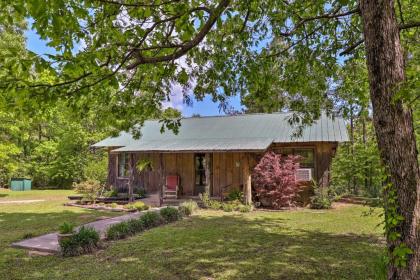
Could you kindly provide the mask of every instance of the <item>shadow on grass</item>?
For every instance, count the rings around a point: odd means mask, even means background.
[[[243,215],[225,215],[223,216],[197,216],[166,226],[156,228],[129,239],[113,243],[105,250],[94,255],[63,259],[58,257],[16,258],[7,262],[7,266],[16,279],[32,278],[45,279],[117,279],[123,275],[125,279],[365,279],[374,278],[373,265],[382,250],[380,242],[375,236],[354,234],[337,234],[312,230],[293,229],[286,219],[260,216],[250,219]],[[51,213],[53,218],[60,213]],[[2,214],[1,219],[10,219]],[[36,216],[26,217],[34,219]],[[11,220],[17,219],[15,215]]]
[[[0,198],[7,197],[9,195],[7,194],[0,194]]]
[[[308,279],[367,279],[373,276],[373,264],[382,250],[380,242],[375,236],[352,234],[338,234],[307,230],[291,230],[285,219],[261,218],[250,220],[239,216],[205,217],[197,217],[163,228],[153,230],[133,239],[113,245],[108,251],[101,255],[105,260],[115,262],[120,272],[128,273],[140,270],[151,278],[160,279],[167,277],[171,279]],[[141,267],[150,269],[137,269]],[[108,259],[111,254],[112,258]]]

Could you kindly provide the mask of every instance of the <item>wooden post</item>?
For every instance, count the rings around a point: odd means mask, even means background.
[[[159,153],[159,163],[160,185],[159,198],[160,206],[164,205],[163,204],[163,200],[165,184],[164,172],[163,161],[163,154],[161,153]]]
[[[211,180],[210,173],[211,175],[210,166],[210,155],[211,154],[207,153],[205,155],[205,173],[206,181],[205,192],[209,194],[210,198],[212,196],[211,189],[210,191],[211,184]]]
[[[245,204],[250,205],[252,204],[252,195],[251,176],[249,162],[249,155],[247,154],[246,153],[243,157],[243,182],[244,188]]]
[[[129,160],[129,164],[130,170],[128,186],[129,202],[133,202],[134,200],[133,192],[134,184],[135,165],[134,160],[134,154],[132,153],[130,153]]]

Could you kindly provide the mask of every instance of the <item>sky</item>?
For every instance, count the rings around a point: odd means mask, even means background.
[[[194,114],[198,114],[202,116],[224,115],[224,113],[219,111],[219,104],[215,103],[211,100],[211,96],[206,96],[203,101],[198,101],[194,99],[192,106],[187,106],[183,101],[182,92],[181,87],[175,85],[170,95],[170,101],[163,103],[164,107],[172,107],[181,111],[183,116],[188,117]],[[50,54],[54,54],[55,50],[52,48],[47,46],[45,41],[38,36],[35,31],[31,30],[27,30],[25,34],[27,39],[27,48],[39,55]],[[228,101],[230,106],[239,111],[242,108],[240,102],[240,97],[236,96],[229,99]]]

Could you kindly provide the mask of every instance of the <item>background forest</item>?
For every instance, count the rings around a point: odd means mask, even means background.
[[[11,103],[3,102],[0,108],[0,186],[7,186],[11,177],[31,177],[36,188],[68,188],[74,183],[86,179],[95,179],[105,183],[107,172],[107,157],[105,151],[91,149],[90,145],[108,136],[117,132],[118,120],[114,114],[112,121],[101,113],[109,108],[99,108],[97,104],[87,107],[81,112],[73,109],[67,101],[58,100],[47,104],[26,103],[23,107],[13,107]],[[328,91],[329,101],[325,106],[332,115],[344,117],[347,121],[351,142],[339,146],[331,171],[332,184],[331,189],[334,194],[339,195],[351,194],[372,197],[379,197],[385,176],[379,153],[370,115],[370,106],[366,68],[362,60],[355,59],[346,61],[338,68],[334,77],[334,86]],[[285,88],[290,86],[277,79],[275,84],[266,89],[264,84],[258,86],[259,90],[241,98],[246,113],[261,112],[271,112],[283,110],[295,110],[304,105],[288,94]],[[22,34],[16,30],[9,30],[0,35],[5,39],[0,42],[0,51],[5,62],[13,66],[13,57],[31,55],[25,48],[25,39]],[[169,117],[178,117],[180,112],[170,109],[164,113]],[[267,94],[274,95],[273,102],[267,102]],[[260,91],[265,88],[267,91],[263,97],[259,98]],[[419,120],[416,124],[416,135],[420,134]],[[419,119],[420,110],[415,110],[415,120]],[[15,73],[26,69],[11,68]],[[159,117],[159,110],[158,113],[152,113],[149,117]],[[419,66],[414,64],[412,72]],[[13,109],[22,108],[19,112]],[[10,60],[5,60],[6,54]],[[264,83],[270,83],[269,79]],[[5,94],[2,98],[6,100]]]
[[[7,186],[11,177],[31,177],[35,187],[42,188],[50,187],[65,188],[76,182],[89,178],[105,182],[107,160],[105,151],[91,150],[90,145],[122,129],[127,129],[134,123],[142,123],[145,119],[158,118],[164,121],[172,117],[180,117],[180,112],[170,108],[163,114],[161,101],[166,99],[164,95],[157,100],[155,94],[145,94],[140,101],[111,90],[115,85],[104,80],[100,88],[81,96],[62,95],[54,90],[52,95],[42,97],[37,90],[20,98],[20,90],[12,80],[18,81],[27,75],[27,79],[47,82],[55,78],[54,71],[45,66],[45,60],[27,49],[24,34],[27,24],[23,21],[12,26],[2,26],[0,36],[0,77],[7,88],[0,96],[0,186]],[[284,58],[274,58],[260,65],[248,60],[248,67],[243,69],[243,77],[248,80],[248,91],[240,91],[243,112],[232,111],[222,95],[215,96],[215,101],[219,101],[226,113],[274,112],[284,110],[306,112],[302,117],[304,122],[310,122],[320,109],[347,120],[351,141],[339,147],[331,169],[332,190],[336,195],[350,194],[374,197],[380,196],[384,175],[371,118],[372,112],[369,94],[367,71],[362,51],[358,48],[352,57],[337,64],[331,64],[329,69],[315,61],[310,64],[301,64],[299,58],[292,54]],[[409,32],[405,34],[408,53],[406,70],[408,83],[400,93],[404,98],[414,97],[413,104],[416,135],[420,134],[420,111],[416,92],[418,84],[418,47],[410,42],[416,38],[415,33]],[[281,39],[272,42],[268,49],[275,50],[285,44]],[[315,98],[314,94],[321,91],[326,93],[321,99]],[[181,72],[178,82],[185,82],[185,72]],[[304,96],[311,96],[313,102],[306,102]],[[229,85],[225,85],[225,93],[229,93]],[[24,63],[31,60],[37,62],[33,64]],[[194,92],[197,99],[203,96]],[[193,96],[186,96],[186,103]],[[265,79],[255,79],[261,75]]]

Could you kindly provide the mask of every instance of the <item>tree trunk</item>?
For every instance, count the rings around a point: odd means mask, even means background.
[[[366,117],[364,114],[364,110],[363,110],[361,115],[362,123],[362,139],[364,146],[365,152],[367,148],[367,138],[366,121]],[[366,163],[364,170],[364,187],[366,191],[369,187],[370,190],[372,186],[371,186],[367,183],[369,182],[368,177],[371,177],[371,174],[367,165]]]
[[[405,218],[400,227],[401,238],[394,244],[388,241],[388,246],[394,246],[402,242],[408,246],[414,253],[408,256],[409,260],[405,268],[395,267],[390,267],[388,274],[388,279],[418,279],[420,255],[420,230],[419,226],[420,212],[420,178],[415,136],[413,126],[413,120],[411,110],[404,105],[401,100],[392,100],[400,85],[404,80],[404,70],[403,55],[400,43],[398,24],[395,17],[394,2],[390,0],[360,0],[360,7],[363,24],[367,64],[369,76],[370,92],[373,108],[373,120],[381,157],[390,174],[390,179],[397,192],[397,198],[400,214]]]
[[[350,137],[351,151],[351,155],[353,162],[354,160],[354,116],[353,109],[354,111],[353,105],[351,105],[350,110]],[[355,179],[355,178],[354,174],[351,178],[352,189],[352,193],[355,195],[359,194],[358,193],[358,190],[357,183]]]

